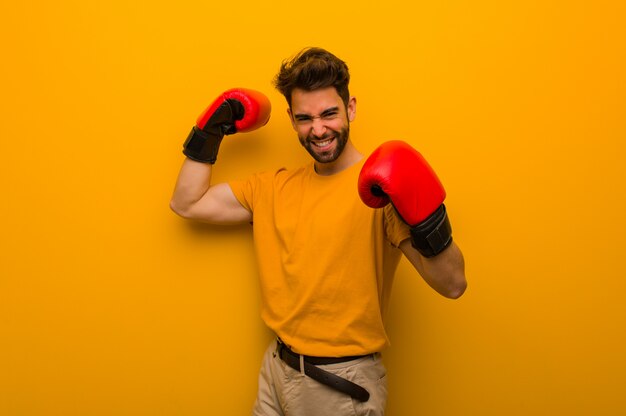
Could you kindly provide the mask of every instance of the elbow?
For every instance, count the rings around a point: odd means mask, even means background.
[[[181,217],[186,219],[190,219],[191,217],[187,208],[179,204],[176,200],[172,199],[169,204],[170,209],[176,214]]]
[[[457,299],[461,297],[465,292],[467,288],[467,283],[464,279],[463,281],[449,288],[449,290],[443,295],[446,297],[450,299]]]
[[[455,278],[448,286],[446,290],[442,295],[450,299],[457,299],[461,297],[465,292],[467,288],[467,282],[465,278],[464,274],[461,274]]]

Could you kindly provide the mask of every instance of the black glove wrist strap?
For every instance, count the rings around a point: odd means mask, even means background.
[[[198,162],[214,164],[216,160],[220,144],[224,136],[236,133],[235,121],[240,120],[244,117],[245,110],[242,104],[238,100],[232,99],[226,99],[214,112],[202,129],[195,125],[187,138],[183,147],[183,153],[189,158]]]
[[[205,131],[194,125],[183,146],[183,153],[189,158],[195,161],[213,164],[216,160],[220,144],[223,137],[219,129],[215,129],[215,131]]]
[[[412,246],[417,250],[425,257],[433,257],[440,253],[452,243],[451,226],[446,211],[445,205],[441,204],[437,210],[422,222],[410,228],[411,240]]]

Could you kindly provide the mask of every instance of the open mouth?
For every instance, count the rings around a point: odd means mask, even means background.
[[[318,141],[310,141],[311,145],[317,149],[322,151],[327,150],[331,146],[335,139],[334,135],[333,137],[324,140]]]

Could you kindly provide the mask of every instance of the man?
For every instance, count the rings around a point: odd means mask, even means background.
[[[288,115],[302,145],[313,158],[313,162],[294,170],[281,169],[255,175],[246,180],[210,185],[211,172],[223,134],[260,128],[269,119],[269,101],[262,94],[248,90],[229,90],[202,114],[184,145],[185,160],[170,205],[176,213],[186,218],[221,224],[252,222],[255,246],[260,271],[263,321],[278,335],[265,354],[259,378],[259,391],[253,415],[383,415],[387,393],[385,370],[378,354],[388,343],[383,323],[395,270],[402,253],[428,284],[443,296],[456,299],[463,294],[466,284],[462,253],[451,238],[451,230],[443,202],[445,192],[432,170],[417,152],[401,141],[385,143],[367,159],[355,148],[350,136],[350,124],[356,117],[356,99],[348,94],[349,72],[345,63],[329,52],[319,48],[307,48],[282,65],[274,84],[287,100]]]

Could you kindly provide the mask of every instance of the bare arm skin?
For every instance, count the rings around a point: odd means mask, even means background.
[[[213,164],[202,163],[186,158],[181,168],[170,204],[171,209],[181,217],[215,224],[234,224],[252,221],[252,214],[241,205],[234,195],[229,185],[225,183],[210,185]]]
[[[465,292],[467,285],[465,274],[464,258],[459,248],[454,242],[442,252],[436,256],[431,258],[424,257],[416,250],[412,247],[410,239],[406,239],[398,246],[405,256],[420,274],[427,283],[436,291],[445,297],[452,299],[457,299]]]

